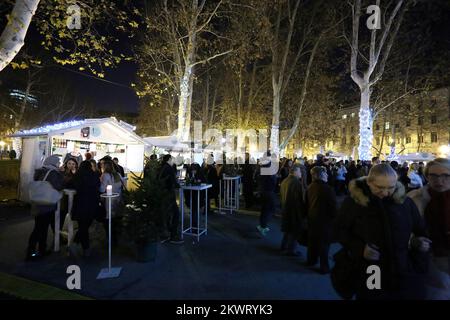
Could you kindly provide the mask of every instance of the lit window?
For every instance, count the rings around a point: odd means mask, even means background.
[[[347,117],[347,115],[345,113],[342,117],[342,119],[346,119]]]
[[[437,132],[436,134],[436,132],[432,132],[431,135],[431,142],[434,143],[438,142]]]
[[[390,127],[390,124],[391,123],[387,122],[385,124],[385,128],[387,131]]]
[[[355,117],[355,113],[353,113],[355,112],[351,113],[351,117],[354,118]]]
[[[437,119],[436,115],[432,115],[434,116],[431,116],[431,122],[432,124],[436,124],[437,123]]]

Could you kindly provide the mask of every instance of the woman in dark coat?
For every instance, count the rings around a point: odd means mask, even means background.
[[[38,259],[46,255],[48,228],[54,220],[54,213],[56,209],[56,204],[54,205],[32,205],[31,212],[35,219],[35,225],[29,239],[26,260],[33,260]],[[48,173],[46,180],[51,184],[53,188],[59,191],[63,190],[63,177],[59,169],[60,161],[58,156],[52,155],[45,159],[43,167],[36,170],[34,176],[34,181],[42,181]],[[36,253],[36,245],[38,245],[38,250]]]
[[[301,167],[299,165],[295,165],[290,168],[290,174],[282,181],[280,189],[282,214],[281,231],[284,233],[281,248],[285,254],[296,256],[300,253],[296,250],[297,242],[301,237],[304,231],[303,222],[306,217],[306,210],[303,198]]]
[[[371,168],[368,176],[352,181],[349,186],[350,196],[344,202],[341,208],[337,223],[338,239],[352,258],[355,265],[354,283],[355,282],[356,299],[423,299],[425,294],[424,276],[427,271],[429,245],[430,241],[425,237],[425,224],[412,200],[406,197],[404,186],[397,179],[397,175],[389,164],[380,164]],[[368,276],[367,269],[371,264],[379,267],[381,274],[381,288],[369,290],[367,284]]]
[[[333,221],[336,215],[336,197],[333,188],[327,184],[328,178],[328,174],[326,168],[322,166],[316,166],[311,169],[312,182],[308,188],[306,198],[308,218],[308,265],[312,266],[316,264],[320,257],[320,271],[323,275],[329,272],[329,265],[328,256],[330,244],[332,240],[332,227]]]
[[[99,210],[99,203],[100,199],[99,194],[100,181],[97,173],[92,170],[92,166],[90,161],[83,161],[80,166],[78,171],[75,176],[74,181],[75,190],[77,191],[74,201],[72,220],[78,221],[78,231],[74,239],[74,243],[81,243],[85,255],[89,255],[89,228]]]

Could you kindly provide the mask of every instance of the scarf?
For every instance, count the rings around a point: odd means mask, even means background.
[[[443,192],[436,192],[430,188],[429,191],[431,198],[431,200],[425,210],[425,218],[430,234],[430,238],[433,242],[432,245],[434,254],[437,256],[445,256],[450,249],[450,190]]]

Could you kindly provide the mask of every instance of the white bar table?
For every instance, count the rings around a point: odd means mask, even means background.
[[[76,194],[76,190],[72,189],[64,189],[63,191],[68,197],[68,213],[67,213],[65,221],[67,221],[67,233],[63,232],[62,233],[67,235],[67,242],[68,240],[67,246],[70,248],[73,239],[74,233],[73,223],[72,216],[72,211],[73,207],[74,197]]]
[[[180,196],[181,218],[181,238],[183,239],[184,234],[198,237],[197,238],[197,242],[199,242],[200,236],[203,234],[207,235],[207,222],[208,210],[207,206],[208,200],[208,189],[212,187],[212,184],[202,184],[200,185],[180,185]],[[184,190],[190,190],[190,224],[188,229],[184,229],[184,212],[185,214],[184,205]],[[197,219],[198,227],[193,227],[192,222],[192,191],[197,191]],[[206,194],[205,201],[205,213],[204,228],[201,228],[200,219],[200,192],[204,190]],[[194,228],[198,232],[193,233]]]
[[[73,222],[71,216],[73,205],[74,197],[76,194],[76,190],[72,189],[63,189],[63,193],[68,196],[68,210],[65,221],[68,221],[67,226],[68,224],[68,232],[60,232],[60,200],[58,203],[57,209],[55,213],[55,231],[54,236],[55,234],[54,245],[54,251],[56,252],[60,250],[60,234],[64,234],[67,235],[68,243],[68,248],[72,244],[73,234],[74,233],[73,226]]]
[[[240,187],[241,183],[241,176],[224,176],[221,183],[219,183],[219,212],[222,213],[222,211],[228,211],[232,214],[234,210],[235,211],[239,210]],[[222,183],[224,192],[222,197]]]
[[[101,194],[101,197],[107,199],[108,207],[108,220],[109,228],[108,251],[109,261],[108,268],[103,268],[98,275],[97,278],[98,279],[114,278],[119,277],[122,267],[111,267],[111,219],[111,206],[112,198],[116,198],[120,195],[118,193],[114,193],[110,195],[105,194]]]

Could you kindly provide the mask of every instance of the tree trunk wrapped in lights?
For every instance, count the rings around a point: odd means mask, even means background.
[[[355,0],[352,6],[352,42],[349,41],[351,48],[351,78],[358,86],[361,93],[360,110],[359,114],[360,138],[358,150],[360,160],[371,160],[371,154],[373,134],[372,128],[374,116],[372,108],[370,104],[370,97],[372,88],[381,78],[383,74],[387,60],[400,26],[405,12],[409,3],[408,1],[399,0],[396,4],[389,17],[386,18],[381,39],[377,42],[377,29],[372,27],[371,32],[368,65],[366,70],[362,72],[357,62],[360,54],[359,37],[359,32],[361,12],[361,0]],[[380,7],[380,0],[377,0],[376,5]]]
[[[372,111],[370,105],[370,88],[365,88],[361,93],[361,103],[359,115],[359,129],[360,141],[358,149],[359,158],[362,160],[371,160],[371,152],[373,136],[373,118]]]

